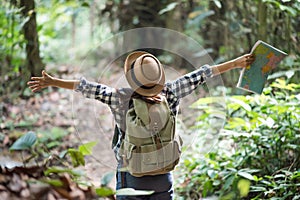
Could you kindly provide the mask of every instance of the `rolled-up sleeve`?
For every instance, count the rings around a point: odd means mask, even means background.
[[[168,83],[168,87],[170,87],[173,92],[178,98],[182,98],[188,95],[194,91],[198,86],[206,82],[206,78],[211,77],[213,76],[212,72],[212,68],[208,65],[204,65],[198,69],[191,72],[180,77],[173,81]]]
[[[84,96],[87,98],[90,98],[98,100],[104,103],[110,105],[108,106],[115,107],[119,102],[119,96],[116,89],[108,86],[107,85],[94,82],[87,81],[83,76],[75,89],[76,92],[80,92]]]

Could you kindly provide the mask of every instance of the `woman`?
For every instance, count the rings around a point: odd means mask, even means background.
[[[28,84],[34,93],[35,92],[46,87],[51,86],[74,90],[81,93],[88,98],[93,98],[102,102],[108,105],[114,117],[117,127],[120,131],[113,148],[119,164],[118,169],[122,168],[122,160],[119,153],[123,138],[122,133],[125,129],[125,123],[124,119],[129,108],[128,103],[128,97],[137,96],[142,99],[154,102],[159,100],[161,96],[165,97],[172,113],[176,116],[178,111],[180,99],[190,94],[201,84],[205,83],[206,78],[214,76],[236,68],[243,68],[249,65],[255,60],[252,54],[246,54],[242,56],[224,63],[212,66],[205,65],[191,72],[180,77],[173,81],[165,82],[165,75],[164,70],[159,60],[153,55],[143,51],[135,51],[127,56],[124,65],[124,69],[127,80],[131,88],[113,88],[100,83],[90,82],[83,78],[79,80],[68,80],[60,79],[50,76],[44,70],[41,77],[32,77]],[[124,188],[133,188],[137,190],[153,190],[154,194],[147,196],[117,196],[117,199],[157,199],[161,200],[173,198],[173,188],[172,173],[168,173],[159,175],[149,175],[140,177],[136,177],[127,172],[121,172],[117,170],[117,189]]]

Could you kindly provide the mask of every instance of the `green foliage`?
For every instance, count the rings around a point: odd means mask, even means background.
[[[48,167],[44,172],[45,175],[48,176],[52,174],[60,174],[67,173],[72,176],[77,177],[79,177],[83,175],[81,171],[79,171],[71,169],[59,167],[53,166],[55,167]]]
[[[63,186],[63,182],[61,180],[55,179],[46,179],[41,182],[43,182],[55,187],[62,187]]]
[[[70,155],[72,163],[74,167],[77,167],[81,165],[84,166],[85,164],[85,162],[83,154],[78,150],[70,148],[70,149],[67,150],[68,155]]]
[[[38,140],[40,145],[44,145],[48,148],[51,149],[57,147],[62,144],[62,140],[65,136],[69,134],[69,131],[66,130],[59,127],[54,127],[49,130],[45,131],[39,131],[38,134]]]
[[[110,196],[115,194],[115,191],[112,189],[108,187],[99,187],[101,188],[96,188],[96,190],[95,190],[97,195],[100,197],[105,197]]]
[[[163,9],[158,12],[159,15],[162,15],[175,9],[178,4],[178,2],[173,2],[169,4]]]
[[[18,96],[20,87],[24,86],[24,82],[19,78],[20,74],[20,70],[24,64],[25,58],[25,42],[24,38],[22,34],[22,29],[24,25],[30,18],[23,18],[21,14],[21,9],[17,8],[7,1],[5,0],[1,2],[0,13],[0,38],[1,42],[0,49],[0,81],[1,85],[0,90],[0,94],[7,94],[14,95],[16,92]],[[19,83],[15,82],[19,81]]]
[[[116,191],[117,196],[118,195],[134,196],[139,195],[150,195],[154,193],[154,191],[148,191],[140,190],[136,190],[132,188],[123,188]]]
[[[299,103],[300,97],[299,93],[300,89],[300,84],[290,83],[286,80],[282,79],[278,79],[266,88],[263,95],[243,96],[231,96],[226,98],[227,112],[227,119],[223,130],[221,130],[219,137],[219,145],[214,149],[202,157],[198,156],[196,151],[202,147],[195,144],[194,149],[183,162],[179,177],[177,191],[182,198],[187,199],[192,199],[217,195],[219,199],[294,199],[300,195],[299,187],[300,177],[300,110]],[[208,99],[201,99],[193,105],[204,110],[211,110],[211,102],[217,102],[218,96],[216,100]],[[197,127],[206,129],[210,116],[206,114],[206,118],[201,118]]]
[[[22,136],[17,140],[16,140],[10,148],[11,151],[16,150],[27,150],[31,149],[36,142],[37,138],[36,134],[33,132],[28,132]]]
[[[108,185],[115,176],[115,172],[109,172],[105,174],[104,174],[102,178],[101,179],[101,186],[108,186]]]
[[[80,165],[84,166],[85,164],[84,156],[87,155],[91,155],[92,153],[92,148],[98,143],[96,142],[90,142],[79,146],[78,149],[69,148],[67,151],[67,152],[70,156],[72,161],[73,166],[76,167],[80,166]]]
[[[96,194],[101,197],[107,197],[115,194],[118,195],[134,196],[141,195],[150,195],[154,193],[154,191],[134,190],[136,189],[130,188],[126,188],[120,189],[116,191],[113,190],[113,189],[106,187],[99,187],[101,188],[96,188]]]
[[[24,55],[23,51],[25,42],[21,32],[24,25],[30,18],[23,19],[21,15],[21,9],[15,7],[11,4],[4,0],[0,8],[0,38],[2,42],[0,48],[0,62],[2,66],[1,69],[2,72],[9,73],[6,75],[10,75],[14,73],[19,72],[19,66],[23,63]],[[0,74],[4,75],[3,73]]]
[[[88,181],[84,181],[83,178],[86,178],[82,171],[70,168],[68,163],[63,161],[66,154],[70,156],[73,167],[84,166],[85,164],[84,156],[91,155],[93,147],[98,143],[96,142],[89,142],[81,145],[76,149],[70,148],[60,153],[60,156],[56,156],[56,155],[49,152],[45,153],[44,149],[58,147],[50,143],[56,142],[61,143],[61,139],[68,134],[68,131],[57,127],[53,127],[50,131],[39,132],[38,136],[33,132],[29,132],[23,135],[16,140],[10,148],[11,151],[16,150],[30,150],[30,158],[26,160],[28,160],[38,156],[42,157],[41,167],[40,168],[45,176],[45,177],[38,181],[45,183],[54,187],[66,187],[66,181],[60,177],[70,177],[70,179],[79,185],[86,187],[91,187],[96,194],[100,197],[108,197],[116,194],[116,191],[112,189],[108,186],[115,174],[111,172],[104,175],[101,180],[101,188],[93,188],[92,184]],[[149,192],[144,191],[126,190],[122,192],[125,194],[132,195],[149,194]],[[53,158],[59,162],[54,165],[50,165]],[[28,161],[24,161],[24,164]],[[64,176],[67,174],[68,176]],[[46,143],[47,145],[43,144]]]
[[[298,12],[299,12],[300,8],[300,6],[299,1],[295,1],[293,2],[289,0],[286,1],[282,0],[263,0],[261,1],[276,9],[279,9],[280,11],[288,13],[288,15],[293,16],[291,17],[296,17]]]
[[[85,156],[86,155],[91,155],[92,153],[92,151],[93,147],[98,143],[95,141],[93,142],[89,142],[79,146],[78,150]]]
[[[75,40],[78,33],[81,30],[85,29],[85,24],[88,20],[87,16],[88,16],[87,2],[79,0],[73,1],[61,1],[55,0],[53,1],[39,1],[36,9],[38,13],[37,20],[38,25],[39,24],[39,37],[41,49],[41,55],[46,62],[65,62],[66,58],[68,58],[75,48],[74,45],[75,42],[78,49],[81,44],[80,41],[88,43],[89,38],[86,36],[84,41],[80,40]],[[63,49],[66,51],[61,51]]]

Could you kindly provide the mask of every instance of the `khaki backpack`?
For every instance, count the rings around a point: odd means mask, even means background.
[[[133,99],[133,106],[128,111],[126,117],[126,129],[122,145],[121,144],[120,154],[123,159],[123,167],[134,176],[138,177],[146,175],[153,175],[164,174],[174,169],[177,164],[178,164],[181,153],[182,140],[179,135],[176,134],[176,119],[170,110],[168,103],[165,97],[162,97],[162,102],[150,104],[141,99]]]

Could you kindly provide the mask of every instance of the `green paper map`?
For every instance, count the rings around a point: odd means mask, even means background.
[[[251,53],[255,55],[255,61],[249,66],[243,69],[241,72],[237,86],[239,88],[254,93],[261,94],[264,88],[268,76],[271,72],[278,64],[287,54],[284,52],[260,40],[258,40],[252,48]]]

